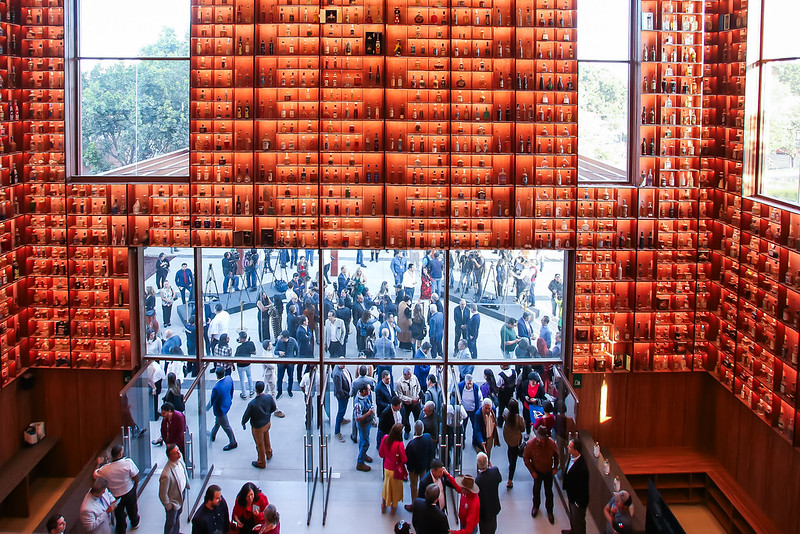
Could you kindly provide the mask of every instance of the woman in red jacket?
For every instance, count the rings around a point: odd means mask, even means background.
[[[243,486],[237,496],[235,504],[232,513],[232,520],[236,525],[237,529],[233,532],[240,534],[254,534],[259,531],[255,527],[260,527],[264,521],[264,513],[269,503],[267,497],[251,482],[247,482]]]
[[[382,493],[381,513],[385,513],[387,505],[391,508],[392,515],[396,514],[397,504],[403,501],[403,483],[407,476],[406,466],[407,458],[402,438],[403,425],[398,423],[393,425],[389,433],[383,438],[379,448],[379,456],[383,458],[384,476],[384,483]]]
[[[462,495],[460,501],[458,514],[461,530],[451,530],[450,534],[473,534],[476,530],[478,526],[480,512],[479,489],[471,475],[464,475],[456,478],[461,490]]]

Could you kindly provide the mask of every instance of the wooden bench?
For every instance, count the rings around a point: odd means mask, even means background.
[[[58,443],[59,437],[46,436],[40,442],[32,446],[22,448],[10,459],[0,467],[0,501],[2,505],[3,515],[14,517],[28,517],[30,510],[29,496],[31,479],[39,466]]]
[[[772,520],[767,517],[742,488],[714,457],[691,448],[668,448],[628,449],[620,448],[613,451],[616,460],[642,501],[646,502],[648,479],[652,479],[664,500],[669,504],[701,504],[707,507],[727,532],[749,534],[776,534],[780,532]]]

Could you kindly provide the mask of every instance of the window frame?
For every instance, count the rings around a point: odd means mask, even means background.
[[[69,66],[65,69],[65,95],[66,103],[65,130],[72,133],[73,141],[68,143],[66,151],[66,175],[68,183],[94,183],[101,182],[115,184],[147,184],[164,183],[187,184],[191,181],[188,167],[186,175],[178,176],[170,176],[150,175],[146,176],[87,174],[81,173],[83,162],[82,120],[81,102],[82,98],[81,75],[81,66],[83,61],[148,61],[188,62],[191,80],[191,48],[186,56],[164,57],[140,56],[118,56],[100,57],[91,55],[81,56],[80,38],[81,0],[71,0],[65,10],[66,35],[72,37],[65,42],[66,62]],[[187,130],[187,149],[191,148],[191,125]],[[190,104],[191,88],[187,89],[187,105]],[[190,0],[185,0],[188,12],[191,8]]]
[[[617,181],[581,180],[579,170],[577,185],[584,187],[621,186],[635,186],[634,180],[639,171],[638,154],[636,150],[639,145],[640,134],[636,111],[640,103],[640,87],[636,80],[640,78],[641,66],[641,60],[638,53],[641,41],[641,29],[640,22],[641,4],[639,0],[629,0],[629,22],[628,52],[626,60],[590,59],[577,59],[579,77],[581,64],[626,64],[628,68],[628,81],[627,92],[628,96],[627,109],[628,140],[627,145],[626,179]],[[581,135],[579,128],[577,152],[580,166],[580,141]],[[577,95],[580,100],[580,90]],[[580,7],[578,13],[580,17]]]

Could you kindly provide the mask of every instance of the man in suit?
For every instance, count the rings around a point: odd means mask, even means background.
[[[377,413],[382,414],[385,409],[390,405],[395,393],[391,381],[391,376],[390,371],[384,369],[381,373],[381,380],[377,385],[375,391]]]
[[[360,392],[361,388],[365,385],[369,386],[371,392],[375,389],[375,380],[371,376],[367,376],[367,368],[364,364],[358,367],[358,377],[353,382],[350,393],[351,398],[353,398]],[[357,434],[358,430],[357,425],[354,424],[351,433],[351,439],[354,443],[358,443]]]
[[[457,492],[461,492],[461,487],[447,470],[439,458],[435,458],[431,461],[430,470],[421,480],[418,487],[418,495],[427,495],[426,490],[430,485],[439,488],[439,494],[436,503],[441,510],[446,512],[446,502],[444,490],[445,486],[452,488]]]
[[[497,517],[501,509],[498,492],[498,486],[503,479],[498,468],[490,465],[488,456],[482,452],[477,455],[477,467],[478,473],[475,479],[475,482],[479,488],[479,499],[480,503],[479,520],[480,534],[495,534],[497,527]]]
[[[424,426],[422,421],[416,421],[414,427],[414,438],[410,440],[406,446],[407,465],[411,490],[412,502],[418,497],[417,491],[419,478],[425,474],[435,456],[435,446],[430,434],[424,432]],[[411,506],[407,504],[405,507],[407,511],[412,511]]]
[[[467,326],[467,346],[472,358],[475,359],[478,357],[477,352],[477,338],[479,333],[480,321],[480,316],[478,313],[477,305],[473,302],[470,306],[471,314]]]
[[[383,410],[379,416],[376,443],[376,447],[379,447],[383,437],[389,433],[394,424],[402,423],[402,400],[397,396],[393,396],[390,405]]]
[[[459,302],[459,306],[454,311],[455,336],[454,345],[458,342],[459,339],[467,337],[467,326],[470,316],[469,310],[466,305],[466,301],[462,298]]]
[[[221,427],[229,439],[229,443],[222,450],[227,451],[237,448],[238,444],[235,437],[229,422],[227,414],[231,407],[234,390],[234,386],[232,378],[228,375],[226,375],[224,370],[220,365],[216,371],[217,381],[212,390],[211,397],[206,408],[207,411],[213,408],[213,413],[215,417],[215,423],[212,429],[210,438],[213,443],[218,432]]]
[[[438,446],[439,440],[439,425],[440,419],[436,410],[436,405],[434,401],[427,401],[423,407],[421,420],[419,421],[423,424],[424,432],[430,435],[435,446]]]
[[[416,534],[449,534],[449,523],[445,512],[436,505],[440,497],[440,489],[435,485],[429,485],[424,493],[425,498],[418,498],[414,500],[412,507],[412,524]]]
[[[186,304],[186,296],[188,292],[190,300],[193,296],[194,277],[192,271],[188,267],[187,263],[182,263],[181,268],[176,274],[175,279],[175,285],[179,288],[183,304]]]
[[[184,501],[184,491],[189,487],[188,474],[179,449],[175,444],[168,444],[166,450],[168,460],[159,478],[159,498],[166,511],[165,534],[180,534],[180,516]]]
[[[345,441],[341,433],[341,425],[351,422],[344,418],[350,398],[350,389],[353,382],[351,375],[344,364],[334,367],[332,374],[334,389],[334,395],[337,400],[338,406],[334,432],[337,440],[341,442]]]
[[[533,332],[532,315],[530,311],[525,311],[520,319],[517,324],[517,333],[519,338],[527,339],[529,343],[532,342]]]
[[[589,471],[585,460],[582,456],[583,446],[580,441],[573,439],[568,442],[568,450],[570,457],[565,467],[563,477],[563,486],[567,496],[571,530],[561,530],[562,534],[586,534],[586,512],[589,501]]]

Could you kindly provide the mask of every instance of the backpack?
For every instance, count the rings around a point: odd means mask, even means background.
[[[275,290],[276,289],[279,293],[283,293],[287,291],[288,289],[288,284],[285,280],[276,279],[274,283]]]

